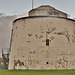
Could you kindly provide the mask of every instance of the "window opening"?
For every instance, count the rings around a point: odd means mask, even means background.
[[[46,46],[49,46],[49,39],[46,39]]]

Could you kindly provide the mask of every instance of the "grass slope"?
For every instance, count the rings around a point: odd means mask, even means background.
[[[0,75],[75,75],[75,70],[0,70]]]

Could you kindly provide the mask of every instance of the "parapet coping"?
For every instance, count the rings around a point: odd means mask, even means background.
[[[58,18],[70,20],[75,22],[75,20],[68,18],[63,17],[51,16],[29,16],[20,18],[14,20],[13,23],[17,21],[22,19],[33,18],[43,18],[47,17],[52,18]]]

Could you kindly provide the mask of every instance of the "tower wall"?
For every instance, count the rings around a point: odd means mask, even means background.
[[[31,18],[26,18],[20,19],[14,22],[13,25],[13,29],[12,40],[10,56],[9,61],[9,69],[75,69],[75,21],[73,21],[69,19],[49,17],[29,17]]]

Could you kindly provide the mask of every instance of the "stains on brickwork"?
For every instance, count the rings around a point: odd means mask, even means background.
[[[38,35],[36,33],[35,35],[36,39],[38,39]]]
[[[35,52],[36,51],[31,51],[29,52],[34,54]]]
[[[44,36],[40,35],[39,38],[40,39]]]
[[[75,43],[75,36],[72,36],[73,39],[72,40],[73,43]]]
[[[41,33],[45,33],[45,30],[44,32],[45,29],[41,29]]]
[[[40,25],[40,29],[41,33],[45,33],[49,34],[53,32],[55,29],[56,31],[56,27],[50,26],[54,23],[50,22],[51,23],[45,26],[45,27]]]
[[[16,28],[17,30],[17,27]]]
[[[52,35],[50,38],[49,36],[50,42],[55,39],[54,38]]]
[[[68,40],[69,43],[70,41],[70,36],[68,32],[67,30],[65,35]]]
[[[46,31],[47,34],[50,34],[51,33],[55,30],[57,29],[54,27],[49,27]]]
[[[32,36],[32,34],[28,34],[28,36]]]
[[[72,42],[75,43],[75,31],[73,31],[74,35],[72,35]]]
[[[29,42],[31,41],[26,41]]]
[[[40,39],[44,36],[41,35],[35,34],[36,39]]]
[[[75,35],[75,30],[73,32]]]
[[[69,44],[70,43],[71,45],[70,41],[70,37],[69,33],[65,28],[65,31],[57,32],[53,33],[59,35],[64,35],[67,39]]]
[[[55,66],[56,69],[62,69],[60,68],[67,69],[74,66],[74,63],[73,65],[74,61],[70,61],[72,60],[68,59],[74,56],[71,54],[66,54],[62,52],[62,54],[56,57]]]
[[[19,60],[18,61],[14,60],[14,64],[13,68],[16,69],[15,67],[18,65],[21,67],[22,66],[24,66],[24,63]]]
[[[31,52],[33,53],[30,53],[27,61],[29,66],[34,68],[34,66],[35,68],[37,64],[38,66],[39,62],[36,57],[36,60],[35,58],[35,54],[34,56],[35,52]]]
[[[45,33],[45,28],[40,25],[40,29],[41,33]]]
[[[42,42],[45,42],[45,40],[42,40]]]

